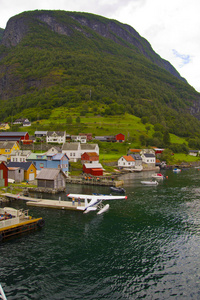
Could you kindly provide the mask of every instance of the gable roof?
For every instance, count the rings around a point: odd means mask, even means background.
[[[0,137],[8,137],[6,136],[10,137],[14,137],[12,136],[19,137],[23,137],[29,132],[0,132]]]
[[[125,154],[123,157],[126,161],[132,162],[130,161],[135,161],[135,159],[130,155],[126,156]]]
[[[36,179],[52,180],[56,179],[56,178],[60,172],[64,175],[63,176],[67,177],[65,173],[60,169],[50,168],[43,168],[37,176]]]
[[[65,158],[68,159],[67,155],[64,153],[56,153],[58,154],[54,154],[52,157],[52,160],[60,160],[64,157],[63,156],[67,157]]]
[[[16,143],[16,141],[0,141],[0,148],[3,149],[12,149],[13,147]]]
[[[21,168],[25,170],[26,171],[28,170],[31,165],[32,165],[36,168],[34,164],[31,162],[9,162],[7,165],[8,168]]]
[[[99,157],[99,155],[95,152],[85,152],[81,155],[86,154],[90,157]]]
[[[65,136],[66,134],[66,132],[64,131],[48,131],[47,134],[47,136]]]
[[[68,151],[73,150],[74,151],[78,150],[80,143],[64,143],[62,149],[63,150]]]
[[[80,144],[81,150],[94,150],[96,147],[97,146],[99,145],[97,144]]]

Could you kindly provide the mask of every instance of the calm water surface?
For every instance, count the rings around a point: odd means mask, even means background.
[[[164,174],[169,178],[155,187],[142,186],[140,181],[149,178],[151,173],[128,174],[125,179],[126,194],[129,200],[110,201],[110,210],[99,216],[94,212],[87,214],[80,212],[61,211],[52,209],[28,207],[30,214],[36,217],[44,217],[46,224],[43,230],[0,244],[0,281],[8,299],[105,299],[200,299],[200,172],[196,169],[184,170],[179,174],[174,174],[170,171]],[[110,190],[106,187],[94,187],[69,185],[66,192],[87,193],[98,193],[109,194]],[[27,207],[24,202],[20,201],[10,204],[14,207]],[[62,199],[66,198],[63,193]]]

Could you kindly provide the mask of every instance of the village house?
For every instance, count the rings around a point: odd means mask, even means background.
[[[143,167],[155,167],[156,163],[156,159],[155,154],[151,153],[142,153],[141,156],[143,164]]]
[[[83,172],[87,174],[89,174],[93,176],[103,176],[103,172],[104,170],[101,164],[99,163],[86,163],[84,164],[83,165]]]
[[[187,154],[194,156],[200,156],[200,150],[189,150],[189,153]]]
[[[30,140],[28,132],[0,132],[0,141],[13,141],[20,142],[21,140],[21,142],[25,141]]]
[[[26,162],[27,159],[32,152],[31,150],[15,150],[11,153],[10,157],[10,161],[13,162]]]
[[[10,156],[14,150],[19,150],[20,148],[18,142],[12,141],[0,141],[0,155],[3,155],[7,157],[7,160],[10,160]]]
[[[41,169],[46,168],[57,168],[62,169],[63,172],[68,172],[69,170],[69,160],[66,154],[64,153],[49,154],[43,153],[32,153],[27,159],[27,161],[29,161],[33,162],[36,167],[37,171],[41,171]]]
[[[20,167],[8,167],[8,178],[13,180],[18,183],[22,182],[23,180],[24,182],[24,169]]]
[[[52,154],[56,154],[63,151],[61,151],[61,148],[60,148],[55,146],[53,147],[52,147],[44,154],[48,155]]]
[[[99,155],[95,152],[84,152],[81,156],[81,162],[82,164],[87,163],[94,163],[99,162]]]
[[[60,169],[55,169],[45,168],[41,170],[41,171],[37,176],[37,186],[40,188],[46,188],[57,189],[61,189],[59,188],[65,189],[66,185],[66,174]]]
[[[1,162],[0,165],[0,185],[1,187],[6,186],[4,187],[8,186],[8,169],[7,165],[3,162]]]
[[[86,143],[87,141],[87,136],[81,135],[71,135],[71,141],[75,142]]]
[[[86,136],[87,140],[87,142],[92,141],[92,133],[79,133],[79,136]]]
[[[119,157],[118,163],[118,167],[121,168],[128,168],[132,169],[135,168],[135,159],[130,155],[126,155],[122,156],[120,159]]]
[[[64,144],[66,140],[66,131],[48,131],[46,137],[46,142],[49,143],[53,143]]]
[[[115,136],[116,142],[121,142],[119,143],[124,142],[125,142],[125,135],[121,133],[120,133],[116,135]]]
[[[36,138],[40,138],[45,137],[45,139],[47,135],[47,131],[35,131],[35,133],[34,134]]]
[[[23,169],[24,172],[20,172],[20,176],[22,176],[21,174],[24,173],[24,179],[23,177],[22,181],[33,181],[36,177],[36,172],[37,170],[35,166],[32,162],[11,162],[6,166],[10,169],[9,170],[16,168],[19,168],[21,170]],[[17,182],[16,178],[8,177],[14,179],[15,179],[16,183]]]
[[[98,156],[99,154],[99,148],[98,144],[91,144],[85,143],[87,144],[81,144],[80,142],[78,143],[65,143],[62,148],[62,153],[66,153],[70,161],[75,162],[76,162],[81,159],[81,155],[85,152],[96,152]]]
[[[6,130],[10,129],[10,127],[8,123],[0,123],[0,130]]]
[[[129,154],[134,158],[135,162],[135,166],[134,170],[137,171],[142,171],[143,169],[142,163],[142,159],[140,155],[138,154]]]
[[[25,123],[30,123],[30,121],[26,118],[18,118],[20,119],[16,119],[13,123],[13,125],[23,125]]]
[[[97,140],[104,142],[116,142],[116,137],[111,135],[109,136],[95,136],[94,139]]]

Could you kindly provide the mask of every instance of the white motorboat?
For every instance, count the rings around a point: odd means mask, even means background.
[[[152,178],[162,180],[164,179],[164,176],[160,173],[155,173],[157,174],[153,174],[152,177]]]
[[[156,181],[150,180],[152,181],[142,181],[140,182],[144,185],[154,185],[152,186],[158,185],[158,182]]]

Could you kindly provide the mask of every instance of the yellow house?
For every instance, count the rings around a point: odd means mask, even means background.
[[[10,127],[8,123],[1,123],[0,126],[0,130],[6,130],[10,129]]]
[[[15,150],[20,150],[20,148],[18,142],[14,141],[0,141],[0,155],[6,155],[9,160],[10,158],[11,153]]]

